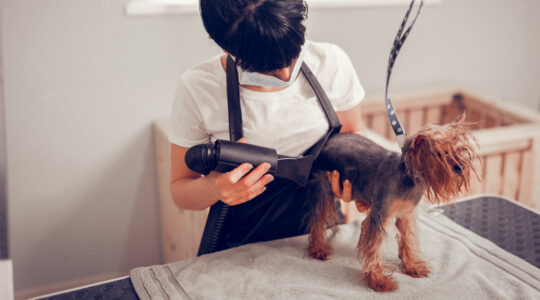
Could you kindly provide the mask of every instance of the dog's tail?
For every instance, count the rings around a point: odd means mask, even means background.
[[[332,226],[343,223],[343,216],[340,211],[339,202],[336,203],[330,182],[327,177],[326,172],[327,171],[319,170],[312,173],[307,189],[305,201],[305,214],[302,223],[307,226],[307,229],[311,231],[321,231],[326,230],[327,226]]]

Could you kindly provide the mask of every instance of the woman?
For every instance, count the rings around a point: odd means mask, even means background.
[[[184,159],[187,149],[194,145],[218,139],[229,140],[229,129],[227,109],[226,77],[227,57],[231,55],[238,66],[244,137],[249,143],[276,149],[279,154],[291,156],[301,155],[327,133],[329,124],[309,83],[299,71],[302,61],[309,67],[322,86],[337,113],[343,132],[359,132],[362,128],[359,102],[365,96],[351,62],[345,53],[335,45],[306,41],[304,21],[307,15],[307,4],[302,0],[201,0],[200,7],[203,23],[210,37],[224,50],[225,54],[214,57],[194,67],[183,74],[172,109],[171,130],[171,193],[176,205],[183,209],[200,210],[205,209],[220,201],[230,206],[231,210],[227,219],[219,250],[253,242],[281,238],[304,233],[306,228],[300,222],[302,205],[290,199],[300,199],[304,190],[291,183],[276,179],[267,173],[270,164],[264,163],[255,167],[246,163],[227,173],[212,172],[203,177],[187,168]],[[336,193],[345,200],[350,200],[350,186],[345,183],[343,194],[339,191],[338,174],[334,174],[332,180]],[[279,191],[276,197],[265,196],[267,187]]]

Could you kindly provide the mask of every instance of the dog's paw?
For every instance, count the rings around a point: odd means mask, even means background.
[[[398,287],[398,283],[394,280],[392,276],[376,272],[370,272],[364,274],[364,278],[369,287],[378,292],[388,292],[395,291]]]
[[[419,278],[428,277],[429,273],[430,275],[430,270],[426,263],[427,262],[425,262],[421,260],[417,260],[419,261],[414,261],[407,264],[408,265],[402,264],[401,267],[402,272],[412,277]]]
[[[329,255],[329,251],[322,249],[318,248],[320,249],[310,249],[309,252],[309,256],[316,259],[323,260],[323,261],[327,260]]]

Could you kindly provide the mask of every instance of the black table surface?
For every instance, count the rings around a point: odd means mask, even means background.
[[[540,268],[540,214],[519,205],[512,201],[496,196],[484,196],[457,203],[458,204],[443,206],[444,214],[457,223],[464,227],[489,240],[505,250]]]
[[[540,268],[540,215],[509,200],[495,196],[478,196],[458,203],[440,207],[445,215],[457,223],[494,243],[509,252]],[[47,296],[38,298],[56,300],[81,299],[103,300],[108,299],[138,299],[129,277],[118,280]]]

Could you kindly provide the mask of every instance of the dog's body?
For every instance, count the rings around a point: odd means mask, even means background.
[[[447,202],[460,193],[462,189],[467,189],[473,163],[477,156],[470,143],[471,138],[466,128],[458,123],[453,123],[445,126],[429,125],[423,128],[416,134],[408,138],[403,148],[403,154],[390,151],[366,138],[356,134],[346,133],[334,135],[327,143],[314,165],[308,191],[309,213],[306,217],[310,229],[309,248],[309,256],[325,261],[332,250],[326,238],[326,227],[340,222],[335,209],[335,201],[330,182],[327,177],[327,172],[337,170],[342,181],[348,179],[352,185],[352,199],[369,208],[368,214],[361,226],[361,233],[358,243],[358,253],[363,262],[362,274],[370,287],[378,291],[391,291],[397,289],[397,284],[390,275],[384,274],[381,260],[380,247],[385,236],[385,228],[394,217],[398,233],[399,255],[403,272],[414,277],[426,277],[429,273],[429,269],[424,261],[420,259],[417,246],[414,209],[422,197],[427,191],[427,198],[433,202]]]

